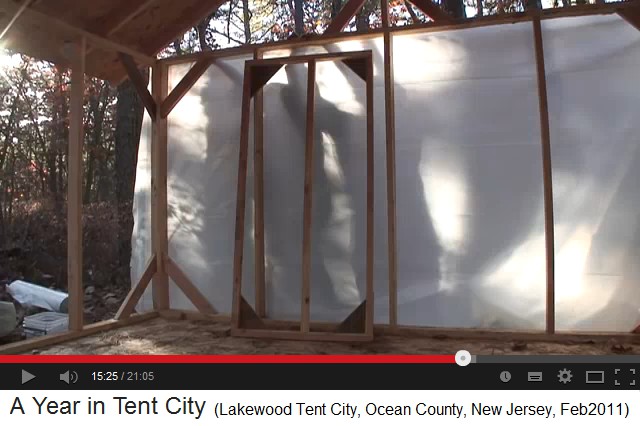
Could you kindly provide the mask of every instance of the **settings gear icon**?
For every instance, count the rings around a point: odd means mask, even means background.
[[[558,374],[559,382],[566,384],[570,382],[571,382],[572,376],[572,375],[571,371],[565,368],[565,369],[560,370]]]

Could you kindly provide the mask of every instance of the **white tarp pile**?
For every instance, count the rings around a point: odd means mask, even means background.
[[[399,323],[406,325],[543,329],[545,314],[545,268],[542,172],[537,86],[532,23],[394,36],[394,69],[395,77]],[[616,15],[545,20],[542,24],[550,111],[555,215],[556,313],[558,329],[629,331],[639,322],[640,191],[636,189],[640,176],[640,120],[636,117],[640,99],[640,33]],[[245,58],[216,61],[169,116],[169,173],[168,180],[170,255],[220,312],[230,312],[242,72]],[[365,99],[363,82],[342,64],[321,63],[317,69],[316,138],[312,248],[312,320],[341,320],[362,300],[365,272]],[[274,318],[299,318],[300,306],[306,70],[304,65],[284,67],[265,87],[265,224],[268,314]],[[383,49],[381,38],[297,50],[294,54],[372,49],[375,68],[375,322],[388,322],[388,290]],[[150,255],[150,126],[147,118],[140,147],[136,187],[132,271],[136,283]],[[253,300],[252,165],[249,161],[243,291],[248,302]],[[193,308],[175,285],[171,291],[172,308]],[[191,65],[171,66],[169,86],[174,87]],[[143,309],[152,307],[149,291],[140,303]],[[266,55],[289,55],[286,51]]]
[[[35,307],[49,311],[37,313],[24,317],[22,324],[23,330],[27,337],[32,337],[68,331],[68,294],[63,292],[20,280],[15,280],[5,288],[16,302],[25,307]],[[16,310],[14,304],[0,302],[0,336],[8,334],[16,328]]]
[[[63,313],[67,313],[68,309],[68,299],[69,297],[67,293],[20,280],[16,280],[7,286],[8,293],[21,305],[40,308],[49,311]]]

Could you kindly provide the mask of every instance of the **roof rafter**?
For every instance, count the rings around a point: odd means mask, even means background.
[[[108,39],[96,34],[74,26],[64,21],[47,15],[31,8],[26,8],[22,13],[21,19],[27,19],[35,23],[38,23],[46,27],[53,26],[64,32],[79,38],[84,37],[88,43],[90,43],[95,47],[127,54],[133,57],[137,60],[143,63],[154,63],[156,59],[133,49]],[[7,2],[4,6],[5,10],[15,14],[20,10],[20,6],[11,2]]]
[[[325,31],[325,34],[335,34],[341,32],[347,25],[354,15],[361,10],[366,0],[349,0],[342,8],[335,18],[334,18]],[[452,23],[456,20],[453,17],[443,10],[430,0],[408,0],[434,21],[441,23]],[[381,0],[382,4],[388,3],[388,0]]]
[[[433,21],[441,23],[451,23],[455,21],[453,17],[430,0],[407,0],[412,4],[422,11],[425,14],[430,17]]]
[[[156,53],[171,43],[176,37],[185,33],[200,22],[205,18],[213,13],[223,4],[230,0],[210,0],[206,1],[199,1],[196,5],[189,9],[189,13],[185,13],[186,18],[182,19],[180,24],[176,24],[176,28],[169,28],[165,34],[158,34],[151,42],[146,45],[141,47],[144,52],[151,52]]]
[[[2,39],[11,28],[15,22],[20,16],[29,6],[33,1],[34,0],[24,0],[20,7],[17,11],[15,11],[12,18],[2,31],[0,34],[0,40]]]
[[[97,34],[105,37],[109,37],[116,33],[138,15],[145,11],[154,3],[159,0],[148,0],[141,4],[133,2],[131,6],[125,9],[119,9],[106,18],[104,22],[95,32]],[[93,47],[87,50],[86,54],[88,55],[94,51]]]
[[[120,9],[118,9],[104,20],[104,22],[96,31],[96,33],[107,37],[112,35],[117,32],[138,15],[146,10],[159,0],[147,0],[143,3],[138,5],[138,2],[132,2],[129,7]]]
[[[341,32],[346,26],[352,18],[363,6],[366,0],[349,0],[342,8],[326,29],[324,34],[332,34]]]

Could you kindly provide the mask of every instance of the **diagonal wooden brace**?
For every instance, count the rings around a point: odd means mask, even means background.
[[[145,80],[132,57],[129,54],[119,53],[119,57],[130,79],[141,99],[149,115],[154,123],[156,120],[156,114],[157,108],[156,103],[153,97],[149,92]]]
[[[164,100],[160,108],[160,113],[162,118],[166,118],[173,109],[206,71],[214,60],[213,58],[204,58],[197,61],[178,84]]]
[[[631,25],[635,27],[636,29],[640,30],[640,5],[636,5],[618,10],[618,14],[624,19]]]
[[[326,29],[324,34],[336,34],[341,32],[346,26],[356,13],[364,6],[365,0],[349,0],[342,8]]]
[[[137,284],[130,290],[123,303],[120,307],[115,317],[116,321],[127,318],[133,313],[135,306],[138,302],[151,281],[157,270],[157,258],[155,253],[148,262],[142,276]]]
[[[216,314],[218,313],[206,298],[181,269],[170,257],[167,257],[165,265],[168,275],[200,312],[206,314]]]

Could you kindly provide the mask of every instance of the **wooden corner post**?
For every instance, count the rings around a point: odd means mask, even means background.
[[[156,272],[152,280],[153,301],[154,309],[159,310],[169,309],[169,279],[166,266],[168,254],[168,235],[167,214],[168,210],[167,185],[167,169],[168,165],[167,156],[167,118],[155,113],[155,119],[152,124],[152,210],[151,214],[152,230],[152,250],[156,257],[157,265]],[[152,68],[152,95],[156,106],[161,105],[167,96],[168,88],[168,70],[165,64],[158,62]]]
[[[546,267],[546,333],[555,334],[555,288],[554,275],[555,271],[554,254],[554,224],[552,178],[551,150],[549,117],[543,42],[540,18],[536,16],[533,20],[534,37],[537,72],[542,151],[543,173],[544,208]]]
[[[84,312],[83,270],[82,205],[83,149],[84,132],[83,119],[85,61],[86,41],[83,37],[79,43],[73,45],[71,63],[71,90],[69,128],[67,207],[68,243],[67,252],[68,274],[69,312],[69,329],[73,331],[83,330],[84,324],[83,316]]]

